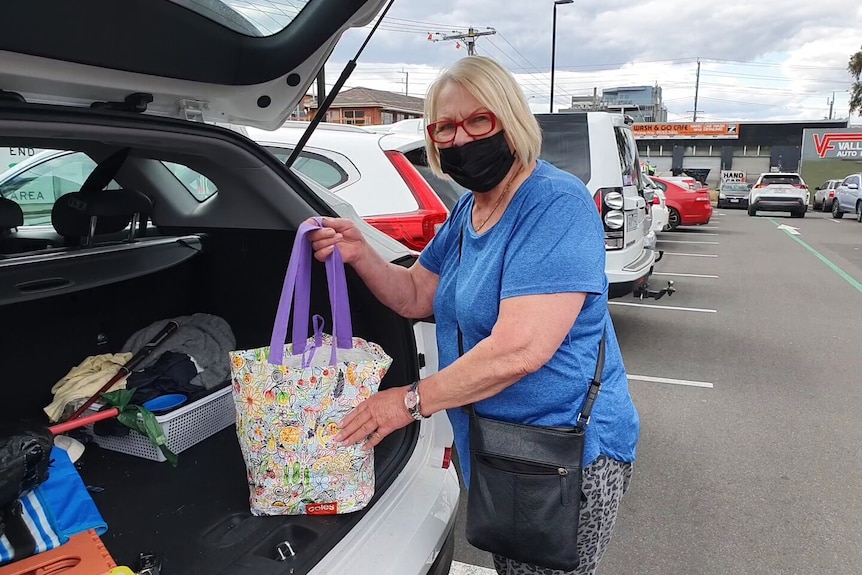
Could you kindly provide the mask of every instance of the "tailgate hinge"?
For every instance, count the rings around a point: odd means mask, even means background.
[[[203,123],[205,121],[204,116],[204,111],[208,109],[208,102],[199,100],[183,99],[178,102],[179,108],[186,120],[191,121],[199,122]]]

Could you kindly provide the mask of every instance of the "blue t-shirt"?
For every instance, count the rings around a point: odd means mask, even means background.
[[[588,293],[584,305],[567,338],[548,363],[491,398],[475,403],[478,414],[507,421],[548,426],[574,426],[594,372],[603,328],[607,326],[606,357],[601,391],[594,405],[586,435],[584,467],[602,454],[627,463],[634,460],[639,431],[639,417],[629,393],[627,377],[608,309],[604,233],[597,207],[585,185],[576,177],[540,160],[536,169],[518,189],[499,222],[483,234],[477,234],[472,225],[473,194],[464,194],[432,241],[420,255],[419,263],[440,277],[434,303],[440,370],[458,359],[456,317],[463,333],[465,353],[490,334],[497,320],[501,299],[529,295],[572,292]],[[466,486],[470,479],[468,415],[461,407],[448,410]],[[463,227],[463,253],[459,261],[459,236]]]

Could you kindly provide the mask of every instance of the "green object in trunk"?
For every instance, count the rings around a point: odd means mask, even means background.
[[[166,445],[167,439],[161,426],[153,413],[141,406],[135,405],[130,403],[135,390],[121,389],[102,394],[102,399],[111,407],[119,409],[118,421],[130,429],[147,437],[154,446],[158,448],[173,467],[177,466],[178,458]]]

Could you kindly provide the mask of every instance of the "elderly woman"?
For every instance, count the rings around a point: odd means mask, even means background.
[[[365,441],[371,448],[392,431],[446,409],[454,430],[463,481],[471,486],[470,405],[483,417],[533,426],[574,427],[596,368],[603,331],[606,335],[601,392],[595,402],[584,440],[579,523],[576,527],[579,562],[575,571],[551,570],[540,564],[526,564],[500,554],[492,555],[498,574],[559,573],[593,574],[609,542],[622,496],[628,489],[639,431],[639,418],[629,393],[626,373],[608,309],[603,226],[589,191],[579,179],[539,159],[541,131],[514,76],[490,58],[470,56],[458,61],[431,85],[426,100],[427,154],[432,170],[472,191],[460,199],[445,224],[410,269],[388,263],[366,244],[359,230],[347,219],[326,219],[310,236],[317,259],[324,260],[337,244],[344,260],[354,268],[378,299],[401,315],[411,318],[435,317],[440,371],[407,387],[384,390],[361,404],[342,422],[337,441],[348,444]]]

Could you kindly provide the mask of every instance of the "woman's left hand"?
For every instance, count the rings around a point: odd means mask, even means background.
[[[371,450],[389,434],[405,426],[414,421],[403,402],[407,389],[403,387],[384,390],[374,394],[360,404],[347,416],[339,424],[340,431],[334,438],[336,442],[345,445],[351,445],[368,439],[364,449]]]

